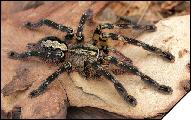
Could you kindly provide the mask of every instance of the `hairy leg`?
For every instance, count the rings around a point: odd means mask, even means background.
[[[77,29],[76,38],[77,42],[80,42],[84,40],[84,36],[82,32],[83,32],[83,29],[86,21],[90,19],[92,16],[92,11],[89,9],[85,11],[82,15]]]
[[[117,16],[119,20],[117,21],[122,21],[126,23],[131,24],[135,26],[139,26],[137,25],[142,26],[146,26],[144,27],[140,27],[145,29],[142,29],[143,31],[152,32],[156,31],[157,27],[151,23],[148,22],[141,25],[138,23],[137,22],[139,21],[133,21],[129,18],[131,17],[125,16]]]
[[[128,21],[130,22],[120,24],[116,24],[106,23],[98,25],[95,30],[93,36],[93,40],[94,44],[97,44],[99,41],[102,42],[103,46],[105,42],[106,45],[107,43],[107,39],[105,39],[101,37],[102,31],[104,29],[131,29],[129,28],[137,30],[142,30],[150,32],[152,32],[156,31],[157,27],[156,29],[156,26],[152,25],[143,25],[133,24],[135,23]]]
[[[107,79],[111,81],[114,85],[114,86],[117,91],[124,99],[124,100],[132,106],[136,106],[137,102],[135,98],[127,93],[126,89],[125,89],[121,83],[117,80],[116,79],[112,74],[107,71],[100,65],[95,61],[93,60],[91,60],[89,61],[92,66],[95,70],[97,70],[98,73],[102,75]]]
[[[68,70],[72,67],[71,64],[72,63],[67,62],[65,63],[56,71],[45,80],[43,82],[37,89],[32,91],[31,93],[30,91],[29,97],[34,98],[32,97],[36,97],[45,91],[49,84],[56,79],[59,75],[67,70]]]
[[[174,62],[175,61],[175,57],[169,52],[168,51],[164,51],[161,49],[147,44],[141,41],[131,38],[126,37],[126,36],[114,34],[115,33],[103,33],[102,36],[104,39],[108,38],[106,39],[111,38],[112,40],[116,40],[127,41],[127,43],[141,47],[146,50],[152,52],[161,56],[164,58],[165,58],[171,62]]]
[[[8,54],[8,57],[11,59],[15,59],[22,60],[28,57],[33,56],[39,56],[40,54],[40,52],[36,51],[29,51],[21,53],[18,53],[14,51],[10,51]]]
[[[114,64],[122,69],[128,70],[126,71],[134,74],[142,78],[140,79],[142,80],[146,83],[154,87],[154,88],[160,92],[168,94],[172,94],[173,91],[171,87],[165,85],[161,85],[151,78],[143,73],[139,71],[139,69],[131,64],[128,64],[123,62],[112,56],[106,56],[105,59],[106,60],[113,64]]]
[[[67,33],[64,39],[64,41],[68,41],[68,40],[72,39],[73,35],[74,37],[73,29],[69,27],[67,27],[61,24],[59,24],[47,19],[43,19],[37,22],[38,23],[33,23],[29,22],[25,24],[25,28],[26,27],[29,29],[35,29],[41,27],[43,25],[45,25],[57,30],[59,30],[63,32],[66,32]]]
[[[46,43],[42,43],[46,41],[46,40],[57,41],[60,43],[60,47],[65,50],[67,50],[67,46],[65,45],[63,41],[62,41],[58,38],[54,36],[47,36],[49,37],[45,37],[41,39],[38,43],[29,43],[27,46],[29,50],[25,52],[21,53],[18,53],[14,51],[11,51],[8,53],[8,57],[12,59],[19,59],[21,60],[27,58],[31,56],[38,56],[42,58],[50,58],[51,56],[55,58],[55,56],[53,56],[52,55],[51,51],[49,50],[45,51],[45,49],[43,49],[42,45]],[[48,45],[52,45],[50,44],[45,44]],[[54,46],[56,46],[55,44]],[[60,55],[62,55],[61,53]],[[58,55],[57,57],[59,57]]]

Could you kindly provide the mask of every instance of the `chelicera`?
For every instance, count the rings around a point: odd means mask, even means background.
[[[55,36],[50,36],[43,38],[36,43],[28,44],[28,51],[22,53],[18,53],[14,51],[9,51],[9,58],[13,59],[17,59],[21,60],[33,56],[39,57],[45,61],[50,61],[56,64],[58,63],[61,66],[55,72],[44,80],[40,86],[36,89],[30,92],[29,96],[32,98],[37,96],[43,93],[47,89],[48,85],[58,77],[61,73],[66,72],[71,72],[71,68],[77,70],[81,75],[87,79],[92,78],[96,78],[102,76],[113,83],[116,90],[122,97],[126,102],[133,106],[137,106],[137,101],[133,96],[128,94],[128,93],[121,83],[115,78],[113,74],[106,69],[103,64],[113,64],[123,71],[131,73],[140,77],[143,81],[151,86],[156,90],[163,93],[170,94],[173,92],[172,88],[168,86],[159,84],[159,83],[140,71],[137,67],[132,64],[132,60],[126,57],[121,53],[108,45],[108,39],[113,40],[118,40],[126,42],[133,45],[141,47],[146,50],[156,54],[169,61],[174,62],[175,58],[170,52],[161,49],[147,44],[138,40],[121,35],[113,33],[106,33],[101,30],[106,29],[130,29],[128,28],[137,29],[143,29],[151,32],[156,31],[156,26],[152,25],[141,25],[135,24],[129,21],[125,23],[119,24],[104,23],[97,26],[94,31],[93,36],[90,42],[84,44],[85,35],[84,37],[83,30],[84,26],[87,20],[90,20],[93,12],[89,9],[82,14],[77,30],[76,34],[74,33],[72,28],[59,24],[47,19],[43,19],[36,23],[27,22],[24,26],[30,29],[35,29],[45,25],[50,27],[67,33],[63,40],[62,40]],[[120,60],[120,58],[115,57],[107,54],[112,51],[118,54],[126,59]],[[76,41],[73,45],[68,43],[76,37]]]

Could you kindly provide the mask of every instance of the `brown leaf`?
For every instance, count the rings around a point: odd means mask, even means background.
[[[122,83],[129,93],[135,96],[138,101],[138,105],[134,108],[128,105],[118,94],[110,82],[104,79],[94,80],[85,80],[75,72],[71,73],[70,75],[66,74],[61,75],[47,89],[44,94],[32,99],[28,98],[28,93],[38,87],[44,79],[45,79],[57,69],[56,65],[45,64],[47,63],[32,60],[26,61],[21,61],[8,59],[7,55],[8,51],[13,50],[21,52],[26,50],[25,46],[29,43],[33,43],[48,35],[55,35],[62,39],[65,34],[44,26],[36,30],[29,30],[23,27],[23,23],[30,21],[33,22],[37,21],[43,18],[47,18],[59,23],[69,26],[76,30],[81,15],[87,8],[93,8],[94,15],[100,12],[107,4],[107,2],[63,2],[65,3],[56,4],[48,3],[40,6],[34,9],[30,9],[25,11],[16,13],[6,19],[2,23],[2,63],[2,87],[6,88],[6,93],[10,96],[2,97],[2,110],[9,111],[15,106],[21,107],[21,118],[65,118],[66,114],[66,109],[68,105],[81,107],[86,106],[96,107],[128,117],[136,118],[140,118],[156,116],[159,113],[163,113],[167,111],[186,93],[181,90],[176,89],[179,82],[188,78],[189,74],[184,71],[185,67],[181,65],[188,62],[188,58],[182,59],[177,58],[179,47],[186,46],[188,41],[184,38],[188,33],[180,37],[178,33],[183,30],[187,23],[187,16],[163,21],[156,26],[160,29],[157,32],[145,35],[140,38],[143,41],[156,46],[172,52],[176,57],[176,63],[169,63],[159,57],[152,54],[148,55],[150,53],[132,45],[124,46],[118,42],[111,41],[109,44],[115,47],[125,55],[133,59],[133,64],[140,68],[143,72],[156,79],[158,82],[166,84],[173,87],[174,92],[170,97],[159,93],[147,86],[136,76],[123,75],[121,76],[116,76],[118,80]],[[96,26],[96,19],[94,19],[94,23],[85,27],[85,40],[88,41],[92,38],[92,33]],[[25,84],[16,84],[16,88],[11,88],[14,83],[25,80],[25,77],[20,77],[23,70],[21,66],[25,66],[23,68],[27,68],[29,72],[22,74],[28,78]],[[173,40],[162,45],[162,40],[169,37],[169,34],[174,34]],[[176,38],[182,38],[181,42],[179,43]],[[177,30],[176,24],[179,26],[185,24]],[[18,93],[18,90],[29,88]],[[10,87],[5,87],[6,83]],[[18,68],[19,72],[14,68]],[[16,94],[9,94],[13,92]],[[32,83],[31,87],[28,86]],[[180,23],[180,19],[183,21]]]
[[[16,74],[17,75],[13,76],[11,83],[10,81],[7,85],[6,84],[2,90],[3,95],[6,96],[10,95],[10,94],[20,90],[24,90],[29,87],[31,86],[32,82],[30,79],[28,79],[29,70],[26,68],[20,67],[20,68],[16,70]]]

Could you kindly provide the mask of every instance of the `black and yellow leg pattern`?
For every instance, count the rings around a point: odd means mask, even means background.
[[[151,32],[156,31],[156,26],[152,25],[140,25],[134,24],[131,22],[127,22],[129,23],[117,24],[113,24],[107,23],[101,24],[97,26],[95,32],[94,30],[93,39],[93,44],[96,45],[99,43],[98,47],[101,49],[102,49],[107,52],[108,52],[107,47],[108,49],[108,38],[103,36],[102,33],[103,35],[102,30],[105,29],[131,29],[129,28],[133,29],[142,30],[149,31]]]
[[[60,68],[51,75],[45,80],[42,82],[42,83],[37,89],[32,91],[31,93],[30,91],[29,97],[34,98],[32,97],[36,97],[45,91],[50,83],[56,79],[59,75],[67,70],[68,70],[72,67],[70,62],[65,62]]]
[[[8,54],[8,57],[11,59],[22,60],[28,57],[33,56],[40,56],[40,52],[38,51],[29,51],[21,53],[18,53],[14,51],[10,51]]]
[[[151,45],[149,45],[141,41],[131,38],[126,37],[126,36],[114,34],[115,33],[102,33],[102,37],[106,39],[107,37],[107,39],[110,38],[113,40],[116,40],[125,41],[129,44],[130,44],[141,47],[145,50],[146,50],[161,56],[166,59],[170,61],[170,62],[174,62],[175,61],[175,57],[169,52],[167,51],[163,51],[162,49],[155,47]]]
[[[89,20],[92,16],[93,12],[89,9],[85,11],[82,15],[77,29],[76,38],[77,42],[80,42],[84,40],[84,37],[83,32],[84,26],[87,20]]]
[[[124,62],[119,60],[116,58],[112,56],[107,56],[103,58],[108,61],[112,64],[114,64],[122,69],[126,70],[126,71],[138,76],[146,83],[150,85],[155,89],[160,92],[167,94],[172,94],[173,91],[171,87],[165,85],[161,85],[157,82],[148,76],[143,73],[136,67],[131,64],[128,64]]]
[[[48,19],[43,19],[35,23],[27,22],[25,25],[26,28],[31,29],[35,29],[40,27],[44,25],[45,25],[54,29],[59,30],[63,32],[66,32],[67,33],[64,39],[64,41],[67,41],[72,39],[74,35],[73,30],[72,28],[65,26],[61,24],[59,24],[55,22]]]
[[[109,80],[113,83],[115,88],[117,91],[121,96],[121,98],[122,96],[124,100],[132,106],[135,107],[137,104],[137,100],[132,96],[128,94],[126,90],[120,82],[110,73],[106,70],[100,65],[95,61],[93,60],[89,60],[91,61],[88,61],[91,65],[97,72],[98,73],[103,76],[108,80]]]

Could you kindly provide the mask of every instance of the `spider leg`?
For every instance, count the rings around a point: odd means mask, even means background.
[[[40,56],[40,52],[38,51],[29,51],[21,53],[18,53],[14,51],[11,51],[8,53],[8,57],[11,59],[21,60],[31,56]]]
[[[36,97],[45,91],[49,84],[56,79],[59,75],[67,70],[68,70],[72,67],[70,62],[65,62],[60,68],[51,75],[45,80],[43,82],[37,89],[30,92],[29,97],[34,98],[32,97]]]
[[[119,67],[123,69],[127,70],[127,72],[133,73],[133,74],[138,76],[141,77],[141,81],[142,80],[146,83],[154,87],[154,88],[160,92],[168,94],[172,94],[173,91],[171,87],[165,85],[161,85],[151,78],[143,73],[139,71],[139,69],[131,64],[126,64],[128,63],[123,62],[112,56],[107,56],[103,58],[108,61],[112,64],[114,64]]]
[[[104,43],[107,44],[107,39],[100,38],[101,34],[102,34],[102,30],[105,29],[127,29],[131,28],[137,30],[142,30],[152,32],[156,31],[157,27],[153,25],[142,25],[134,24],[133,22],[129,21],[128,23],[114,24],[106,23],[98,25],[95,30],[93,34],[93,41],[95,46],[99,40],[100,41],[101,41],[103,45]]]
[[[84,40],[84,36],[82,32],[83,32],[84,25],[86,21],[90,19],[92,16],[92,11],[89,9],[85,11],[82,15],[77,29],[76,38],[77,41],[80,42]]]
[[[144,25],[137,24],[138,20],[137,22],[135,21],[130,20],[130,18],[126,16],[116,16],[120,19],[119,20],[125,21],[124,22],[132,25],[132,28],[141,30],[141,29],[148,32],[155,32],[157,28],[156,26],[152,24],[148,24]]]
[[[74,37],[73,29],[69,27],[65,26],[61,24],[56,23],[48,19],[43,19],[41,20],[36,23],[27,22],[25,25],[25,27],[27,27],[29,29],[35,29],[41,27],[43,25],[45,25],[54,29],[60,30],[60,31],[64,32],[68,33],[67,34],[64,39],[66,41],[72,39],[73,35]]]
[[[121,83],[117,80],[116,79],[112,74],[107,71],[100,65],[95,61],[93,60],[89,60],[90,63],[95,70],[97,70],[97,72],[101,75],[102,75],[107,79],[111,81],[114,85],[114,86],[117,91],[124,99],[124,100],[132,106],[136,106],[137,104],[137,103],[136,99],[132,96],[128,94],[126,90]]]
[[[40,40],[36,43],[28,43],[27,48],[28,46],[28,51],[22,53],[18,53],[14,51],[12,51],[8,52],[8,57],[11,59],[22,60],[26,60],[24,59],[32,56],[37,56],[48,62],[48,61],[52,60],[52,62],[62,62],[60,61],[64,60],[64,55],[63,51],[58,51],[58,49],[54,51],[55,50],[49,49],[47,49],[44,44],[46,43],[44,42],[48,40],[53,41],[57,41],[62,45],[62,50],[67,50],[67,47],[63,41],[62,41],[58,38],[54,36],[47,36],[49,37],[45,37]],[[55,45],[52,46],[55,47]],[[50,48],[50,46],[48,47]],[[50,60],[47,60],[48,59]]]
[[[144,49],[148,51],[152,52],[161,56],[164,58],[165,58],[170,61],[173,62],[175,61],[175,57],[169,52],[168,51],[164,51],[161,49],[147,44],[141,41],[131,38],[126,37],[126,36],[114,34],[115,33],[103,33],[102,36],[104,39],[109,38],[113,39],[111,40],[116,40],[127,41],[127,43],[137,46],[140,46]]]

